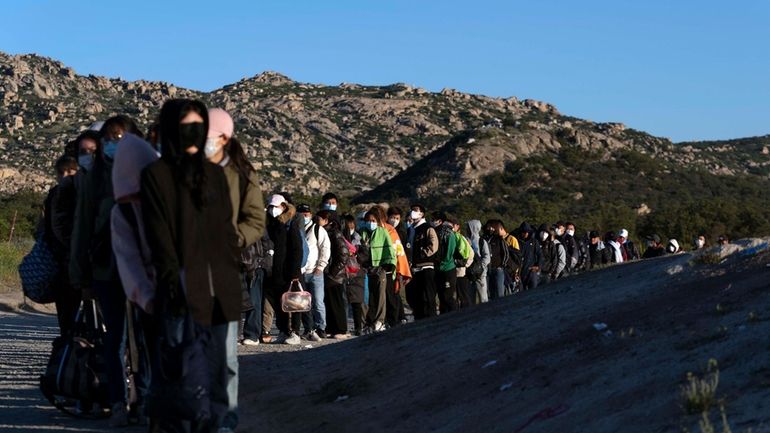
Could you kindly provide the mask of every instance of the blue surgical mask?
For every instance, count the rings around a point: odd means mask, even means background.
[[[103,152],[105,156],[111,159],[113,159],[117,149],[118,143],[117,141],[111,140],[112,141],[107,141],[104,143]]]
[[[93,169],[94,159],[93,154],[83,154],[85,155],[80,155],[78,158],[78,164],[87,171],[91,171],[92,167]]]
[[[337,207],[337,205],[335,204],[324,203],[323,208],[326,210],[332,211],[336,211]]]
[[[378,228],[378,224],[375,222],[368,222],[367,227],[370,229],[368,230],[374,231]]]
[[[303,217],[304,224],[307,225],[311,223],[312,219],[311,217]]]

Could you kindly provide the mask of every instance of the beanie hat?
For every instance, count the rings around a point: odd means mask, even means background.
[[[234,124],[232,118],[225,110],[218,108],[213,108],[208,110],[209,122],[208,137],[215,138],[224,135],[227,139],[232,138],[234,130]]]

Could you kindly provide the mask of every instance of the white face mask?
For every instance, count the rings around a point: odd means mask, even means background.
[[[400,222],[400,220],[391,219],[387,222],[390,222],[388,223],[394,227],[394,228],[397,227]]]
[[[210,159],[216,155],[220,150],[220,146],[216,143],[220,140],[217,138],[207,138],[204,150],[206,157]]]
[[[410,216],[413,221],[416,222],[422,219],[423,215],[422,212],[416,211],[412,210],[414,211],[411,211]]]
[[[699,249],[704,247],[705,245],[705,241],[701,239],[697,239],[699,240],[696,240],[696,247]]]
[[[324,203],[322,207],[326,210],[332,211],[336,211],[337,207],[337,205],[336,204]]]
[[[542,241],[546,241],[548,239],[549,235],[550,234],[546,232],[542,232],[540,235],[540,237]]]
[[[570,229],[566,231],[567,235],[572,236],[574,236],[574,230]]]
[[[282,214],[283,213],[283,209],[280,207],[271,207],[269,211],[271,215],[275,218],[276,218]]]
[[[367,226],[371,231],[375,231],[378,228],[378,224],[375,222],[369,222],[368,221]]]
[[[560,228],[557,228],[555,231],[557,236],[562,236],[564,233],[564,229]]]
[[[304,224],[307,225],[312,222],[312,217],[303,217]]]

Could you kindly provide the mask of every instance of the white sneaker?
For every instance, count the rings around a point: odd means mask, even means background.
[[[260,344],[259,340],[254,340],[247,338],[245,339],[243,339],[241,343],[246,346],[257,346]]]
[[[285,344],[287,339],[289,338],[289,336],[283,333],[279,333],[278,337],[273,338],[271,342],[273,344]]]
[[[386,328],[384,323],[377,321],[375,323],[373,328],[374,332],[380,332],[385,330]]]
[[[286,338],[285,337],[284,343],[288,345],[297,345],[301,344],[301,340],[299,336],[295,333],[291,333],[291,335]]]
[[[308,341],[316,342],[320,342],[321,340],[320,336],[319,336],[315,330],[313,330],[306,334],[305,337]]]

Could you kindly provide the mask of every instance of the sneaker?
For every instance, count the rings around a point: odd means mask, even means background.
[[[309,341],[315,342],[319,342],[321,341],[321,337],[319,336],[315,330],[305,334],[305,339]]]
[[[280,334],[276,337],[271,339],[272,344],[285,344],[287,339],[289,338],[289,336],[283,333],[278,333]]]
[[[149,425],[149,418],[146,414],[147,412],[146,408],[144,404],[137,405],[131,405],[129,409],[129,423],[141,426],[145,426]]]
[[[295,333],[291,333],[291,335],[286,338],[285,338],[283,342],[288,345],[297,345],[301,344],[301,340],[299,336]]]
[[[385,330],[386,328],[384,323],[382,322],[376,321],[373,327],[373,331],[376,332],[380,332]]]
[[[318,336],[322,339],[329,338],[326,333],[325,330],[321,329],[316,329],[315,331]]]
[[[124,427],[129,425],[128,414],[128,410],[126,404],[121,402],[119,402],[112,405],[111,410],[111,415],[109,419],[108,425],[111,427]]]
[[[260,344],[259,340],[255,340],[248,338],[246,338],[241,341],[241,343],[242,345],[247,346],[257,346]]]

